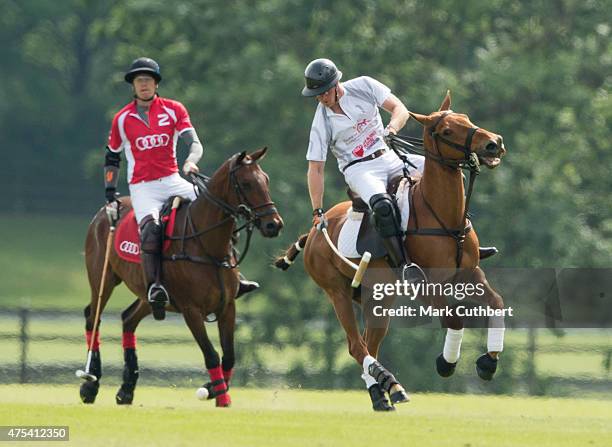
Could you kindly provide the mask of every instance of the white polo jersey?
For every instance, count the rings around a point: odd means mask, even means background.
[[[335,155],[340,171],[350,162],[365,157],[378,150],[388,148],[383,139],[384,126],[379,112],[379,108],[389,96],[391,92],[387,86],[368,76],[362,76],[342,83],[344,94],[339,100],[339,105],[346,114],[337,114],[319,102],[312,124],[308,150],[306,158],[310,161],[326,161],[328,148]]]

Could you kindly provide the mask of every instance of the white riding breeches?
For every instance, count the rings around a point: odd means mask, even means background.
[[[138,183],[129,185],[130,194],[136,219],[139,225],[145,216],[150,215],[156,220],[159,220],[159,212],[166,200],[172,196],[180,196],[194,201],[196,197],[194,186],[181,177],[177,172],[172,175],[151,181]]]
[[[344,173],[345,180],[351,190],[358,194],[368,206],[371,197],[377,194],[386,193],[388,184],[390,180],[402,174],[404,165],[401,159],[392,151],[387,151],[384,155],[376,159],[355,164],[347,168]],[[423,173],[424,161],[424,157],[417,155],[408,155],[409,161],[415,165],[420,173]],[[414,168],[410,167],[409,172],[414,174]]]

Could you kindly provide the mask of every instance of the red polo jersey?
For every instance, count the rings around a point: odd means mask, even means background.
[[[156,96],[149,107],[149,121],[148,125],[138,114],[135,100],[125,106],[114,116],[107,146],[113,152],[125,151],[127,162],[127,177],[130,184],[154,180],[168,176],[178,171],[176,156],[176,146],[179,135],[189,129],[193,129],[188,112],[180,102]]]

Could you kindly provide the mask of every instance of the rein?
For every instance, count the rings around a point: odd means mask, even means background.
[[[457,243],[456,262],[456,268],[460,267],[462,261],[464,244],[466,235],[473,229],[468,220],[470,202],[476,178],[480,171],[480,163],[477,154],[471,151],[473,137],[479,128],[475,127],[470,128],[464,145],[446,139],[435,130],[445,117],[454,112],[447,111],[441,115],[428,130],[432,140],[436,154],[425,148],[423,139],[389,134],[388,141],[392,149],[403,159],[399,153],[415,153],[426,157],[449,169],[454,170],[460,169],[469,171],[469,176],[465,207],[460,227],[452,229],[446,227],[424,195],[421,188],[421,195],[424,202],[429,211],[437,221],[441,228],[425,229],[419,229],[416,212],[415,217],[416,230],[407,229],[405,233],[426,236],[444,236],[453,238]],[[452,148],[465,154],[462,159],[452,159],[444,158],[438,147],[438,140]],[[412,190],[410,194],[410,201],[412,202]]]

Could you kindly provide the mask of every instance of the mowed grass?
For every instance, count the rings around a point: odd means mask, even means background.
[[[367,392],[328,392],[281,389],[275,390],[232,389],[233,406],[228,409],[217,409],[211,401],[197,401],[192,389],[143,387],[137,390],[135,405],[128,407],[117,407],[114,402],[115,387],[102,387],[96,404],[87,406],[78,402],[78,385],[69,386],[0,385],[0,425],[66,425],[70,427],[70,445],[97,446],[167,446],[212,445],[235,446],[361,446],[384,445],[415,446],[538,446],[612,446],[612,403],[607,401],[428,394],[414,395],[411,403],[403,404],[394,414],[379,414],[370,410]]]

